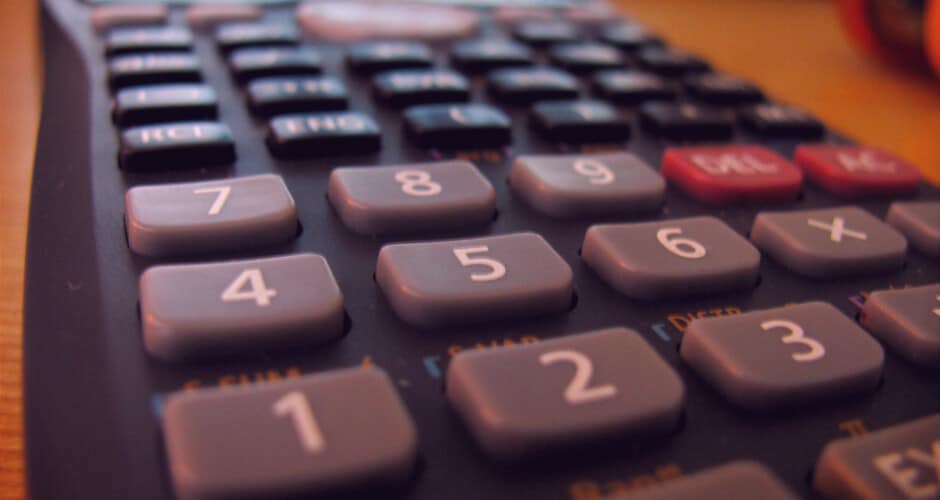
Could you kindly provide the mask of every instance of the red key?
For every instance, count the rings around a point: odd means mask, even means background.
[[[702,202],[719,205],[747,202],[777,201],[792,200],[798,197],[803,176],[799,168],[774,152],[758,146],[736,146],[710,147],[667,148],[663,159],[662,174],[669,182],[678,186],[690,196]]]
[[[921,179],[921,174],[915,167],[889,152],[869,147],[825,145],[805,145],[797,148],[795,155],[796,163],[802,168],[809,179],[831,193],[848,198],[858,198],[868,196],[902,195],[917,192]]]

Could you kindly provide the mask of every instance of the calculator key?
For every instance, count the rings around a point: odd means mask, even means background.
[[[269,123],[268,145],[274,155],[280,157],[298,157],[328,154],[367,154],[377,152],[381,146],[381,135],[379,127],[371,116],[359,112],[349,111],[283,115],[272,118]]]
[[[761,135],[767,137],[810,139],[819,139],[825,135],[825,128],[821,122],[808,113],[796,107],[777,103],[761,103],[742,109],[739,113],[739,117],[744,125]]]
[[[286,24],[259,22],[234,22],[220,25],[215,32],[215,40],[219,47],[226,52],[242,47],[255,46],[292,46],[298,43],[299,37],[294,27]]]
[[[570,446],[630,436],[643,437],[666,434],[675,429],[680,419],[685,399],[685,387],[678,375],[637,332],[620,327],[613,327],[524,345],[461,352],[452,359],[448,368],[445,389],[446,398],[465,423],[478,444],[487,454],[502,460],[520,459],[547,451],[560,451]]]
[[[470,84],[464,76],[454,71],[448,70],[426,69],[411,69],[409,70],[395,70],[378,74],[373,81],[373,89],[376,96],[379,100],[391,106],[403,107],[418,104],[460,102],[470,100]]]
[[[660,175],[641,159],[630,153],[611,153],[583,155],[525,155],[517,157],[512,167],[509,178],[513,191],[529,205],[542,213],[557,217],[610,216],[627,216],[655,211],[662,206],[665,192],[665,183]]]
[[[103,31],[117,26],[134,25],[162,24],[166,22],[170,9],[165,5],[119,4],[114,5],[100,5],[95,7],[91,13],[91,23],[96,30]]]
[[[531,116],[533,127],[550,140],[567,143],[597,143],[626,141],[630,135],[630,120],[615,108],[601,101],[591,100],[579,100],[577,101],[551,101],[537,103],[533,106]]]
[[[591,226],[586,233],[581,254],[583,260],[606,282],[621,293],[640,299],[652,299],[751,289],[757,284],[760,254],[749,242],[715,217],[694,217],[666,221],[630,224],[603,224]]]
[[[636,57],[641,66],[662,76],[675,77],[695,73],[707,72],[711,69],[709,64],[697,56],[692,54],[674,49],[662,47],[647,47],[638,51]]]
[[[515,233],[484,238],[387,245],[380,249],[375,277],[392,308],[401,319],[414,326],[432,328],[566,312],[572,303],[573,291],[573,273],[568,265],[541,236],[534,233]]]
[[[338,1],[321,1],[302,4],[297,10],[297,19],[305,31],[316,39],[335,41],[348,41],[368,39],[405,39],[433,41],[469,37],[478,29],[480,21],[478,13],[470,9],[439,5],[427,5],[411,2],[400,5],[393,2],[353,2],[342,0]]]
[[[852,498],[894,500],[924,500],[937,498],[940,493],[940,471],[937,467],[940,460],[940,414],[935,414],[880,430],[866,435],[833,441],[826,445],[817,461],[813,477],[813,489],[827,499]]]
[[[873,391],[880,381],[884,358],[882,347],[853,321],[831,305],[821,302],[811,302],[737,315],[693,320],[686,329],[680,348],[680,357],[728,400],[742,408],[767,411],[809,403],[822,402]]]
[[[563,21],[533,21],[520,22],[513,30],[513,35],[518,39],[524,42],[537,47],[550,45],[558,43],[571,42],[576,41],[580,35],[576,25]]]
[[[800,499],[777,476],[763,465],[752,461],[741,460],[709,468],[699,472],[650,486],[629,494],[611,496],[608,500],[696,500],[704,498],[735,500],[755,499],[770,500],[796,500]]]
[[[150,354],[163,360],[174,361],[297,345],[323,344],[342,335],[344,326],[343,296],[325,259],[315,254],[298,254],[289,256],[215,263],[155,266],[145,270],[140,279],[140,304],[145,346]]]
[[[625,61],[621,53],[614,47],[600,43],[588,42],[575,43],[558,45],[552,48],[549,54],[552,62],[573,73],[584,73],[623,66]]]
[[[761,212],[756,216],[751,232],[751,239],[759,248],[792,271],[806,276],[819,278],[894,271],[903,266],[907,245],[905,238],[895,230],[860,208],[847,206],[827,209],[781,212]]]
[[[349,48],[346,59],[348,66],[358,73],[373,73],[386,70],[416,68],[425,68],[433,66],[433,55],[430,48],[423,43],[404,41],[383,41],[379,42],[365,42],[354,45]]]
[[[734,118],[732,114],[721,110],[710,109],[688,103],[673,104],[669,103],[646,103],[640,109],[641,124],[654,133],[668,139],[679,140],[729,140],[733,135]]]
[[[508,40],[500,40],[482,39],[480,40],[467,41],[456,44],[451,50],[450,57],[453,64],[463,71],[471,73],[480,73],[498,68],[512,66],[528,66],[533,64],[533,53],[527,46]]]
[[[146,123],[214,119],[217,114],[217,97],[215,92],[210,86],[202,84],[162,84],[127,88],[116,93],[112,114],[115,123],[121,126],[137,125]]]
[[[236,78],[243,81],[269,76],[319,74],[322,70],[321,55],[315,50],[308,47],[247,47],[235,50],[229,55],[228,63]]]
[[[132,52],[147,52],[188,50],[192,47],[193,41],[192,33],[184,28],[168,26],[158,26],[148,27],[135,27],[117,28],[110,31],[105,41],[106,53],[110,55]]]
[[[756,85],[744,79],[728,75],[710,73],[706,74],[690,76],[684,82],[687,92],[696,99],[713,105],[734,106],[749,103],[764,101],[764,94]]]
[[[310,111],[329,111],[346,109],[348,105],[348,96],[346,87],[341,81],[331,76],[290,76],[286,77],[270,77],[253,80],[245,87],[250,107],[257,114],[264,116]]]
[[[474,148],[503,146],[511,141],[510,118],[497,108],[482,104],[437,104],[416,106],[407,109],[404,115],[407,133],[419,144],[426,147],[465,147]]]
[[[371,235],[411,233],[415,232],[481,226],[492,221],[495,211],[495,192],[489,181],[470,162],[456,160],[447,162],[411,164],[370,168],[336,168],[331,173],[328,186],[328,198],[345,226],[357,233]]]
[[[234,3],[224,4],[220,4],[203,3],[189,6],[186,10],[186,19],[189,25],[195,27],[199,27],[212,26],[221,23],[239,21],[253,21],[261,18],[263,14],[263,10],[257,5],[238,4]]]
[[[612,6],[599,2],[588,2],[578,5],[571,5],[566,7],[563,12],[564,18],[570,21],[584,25],[601,25],[609,23],[611,19],[616,19],[620,14]]]
[[[928,368],[940,369],[940,284],[873,292],[867,298],[861,312],[860,322],[868,331],[900,353],[908,360]]]
[[[153,257],[167,257],[230,250],[237,251],[274,245],[292,240],[297,235],[297,215],[293,199],[280,176],[268,174],[217,181],[143,186],[130,189],[125,196],[126,229],[129,246],[136,253]]]
[[[692,198],[709,204],[720,205],[739,203],[795,200],[799,196],[803,175],[800,169],[771,150],[757,146],[710,146],[706,147],[689,147],[667,148],[663,158],[662,174],[671,183],[679,187]]]
[[[499,99],[517,105],[523,105],[542,100],[576,99],[579,93],[577,79],[569,73],[551,68],[533,67],[531,68],[508,68],[495,70],[488,75],[488,88],[490,93]]]
[[[129,170],[160,170],[184,167],[200,167],[232,164],[235,160],[235,152],[232,134],[229,128],[222,123],[209,121],[181,122],[165,124],[140,126],[124,130],[121,134],[121,145],[119,155],[119,161],[121,168]]]
[[[809,179],[829,192],[847,198],[859,198],[869,196],[882,196],[909,195],[917,192],[921,179],[921,175],[917,168],[898,157],[886,151],[864,146],[804,145],[796,149],[795,158],[798,165],[802,168]]]
[[[108,77],[110,86],[115,89],[130,86],[162,83],[185,82],[196,82],[201,81],[200,64],[197,58],[192,53],[182,52],[180,53],[152,53],[119,55],[108,60]]]
[[[654,74],[635,70],[608,70],[597,73],[593,80],[593,87],[596,94],[606,100],[625,105],[635,105],[650,101],[674,100],[678,94],[675,86],[665,79]]]
[[[940,257],[940,201],[921,201],[919,202],[895,202],[890,206],[886,219],[887,223],[902,233],[914,248],[927,255],[936,258]]]
[[[608,27],[604,29],[601,35],[601,39],[606,43],[616,46],[622,50],[633,51],[645,47],[663,45],[663,41],[643,27],[633,23],[620,23]]]
[[[509,25],[527,21],[553,21],[558,19],[558,13],[556,9],[546,7],[519,5],[511,5],[501,6],[494,3],[493,15],[494,19],[500,23]]]
[[[417,462],[417,435],[415,426],[393,383],[385,372],[376,368],[349,368],[236,389],[214,388],[174,394],[169,397],[164,408],[163,430],[169,473],[177,497],[195,500],[244,497],[260,498],[315,497],[351,492],[386,491],[407,482]]]

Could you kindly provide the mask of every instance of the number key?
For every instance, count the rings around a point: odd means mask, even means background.
[[[376,279],[392,307],[401,319],[416,326],[430,328],[564,312],[570,307],[573,291],[573,273],[568,265],[541,236],[533,233],[517,233],[492,237],[422,243],[385,245],[380,251],[377,264]]]
[[[893,290],[874,291],[866,300],[859,319],[862,325],[875,336],[899,352],[907,359],[928,368],[940,370],[940,284]]]
[[[881,346],[850,319],[829,304],[814,302],[719,318],[695,319],[687,328],[680,349],[680,357],[733,403],[748,409],[768,410],[872,391],[879,384],[884,356]]]
[[[582,257],[603,279],[620,292],[635,298],[648,299],[753,288],[757,280],[760,256],[757,250],[745,239],[715,217],[695,217],[661,222],[630,224],[594,225],[587,230],[582,250]]]
[[[671,367],[634,331],[618,327],[569,336],[532,344],[493,349],[464,351],[452,359],[447,372],[446,397],[465,422],[481,448],[490,455],[502,459],[518,459],[543,451],[604,438],[667,433],[677,425],[683,405],[685,389],[681,380]]]

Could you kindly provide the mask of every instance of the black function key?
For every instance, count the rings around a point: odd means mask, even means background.
[[[294,45],[298,43],[299,37],[294,27],[286,24],[264,23],[249,22],[247,23],[231,23],[220,26],[215,33],[216,42],[223,51],[229,51],[242,47],[263,45],[268,46],[275,46]]]
[[[614,47],[600,43],[582,42],[584,43],[565,44],[553,47],[549,53],[552,61],[565,69],[575,73],[585,73],[605,69],[615,68],[624,65],[623,55]]]
[[[825,127],[821,122],[808,113],[795,107],[777,103],[761,103],[741,111],[739,116],[744,125],[762,135],[770,137],[788,137],[804,139],[810,139],[821,138],[825,133]]]
[[[122,53],[137,52],[172,51],[185,50],[190,49],[193,43],[192,33],[185,28],[160,26],[156,27],[121,28],[110,31],[106,41],[106,53],[110,55]]]
[[[576,41],[579,37],[579,33],[577,27],[573,24],[562,21],[529,21],[518,24],[513,31],[513,35],[517,38],[529,44],[536,46],[545,46],[557,43],[571,42]]]
[[[113,111],[113,118],[116,124],[123,126],[136,125],[146,123],[210,119],[215,119],[217,112],[217,97],[215,91],[206,84],[162,84],[129,88],[119,91],[115,97]]]
[[[320,53],[311,48],[281,47],[267,47],[261,48],[249,47],[233,51],[228,60],[231,69],[238,80],[245,81],[260,77],[286,75],[318,74],[322,71]]]
[[[647,101],[662,100],[674,100],[677,95],[677,90],[674,85],[663,78],[651,73],[631,70],[612,70],[600,72],[594,77],[593,84],[595,93],[604,99],[624,105],[636,105]]]
[[[621,49],[630,51],[649,46],[657,46],[663,44],[662,40],[642,27],[638,25],[630,23],[623,23],[607,27],[602,34],[601,39],[605,42]]]
[[[417,106],[408,109],[405,113],[406,130],[416,142],[425,147],[469,147],[473,148],[503,146],[511,141],[510,118],[497,108],[481,104],[458,104],[452,105],[442,104]]]
[[[650,47],[640,50],[637,54],[637,59],[642,66],[658,74],[669,77],[681,76],[687,74],[709,71],[711,66],[699,57],[689,53],[662,47]]]
[[[736,105],[763,101],[765,98],[763,92],[754,84],[744,79],[728,75],[714,74],[705,74],[688,77],[685,81],[685,88],[692,97],[707,103],[717,105]]]
[[[647,103],[640,108],[640,118],[644,126],[656,134],[668,139],[679,140],[727,140],[733,135],[733,115],[724,111],[707,109],[693,104],[685,103],[676,104],[654,103]]]
[[[355,71],[362,73],[371,73],[395,69],[418,68],[430,67],[433,63],[433,55],[429,47],[422,43],[402,41],[364,42],[353,46],[347,52],[347,64]]]
[[[359,112],[339,112],[337,113],[319,113],[286,115],[273,118],[269,124],[268,145],[274,155],[280,157],[298,157],[329,154],[367,154],[377,152],[381,146],[381,136],[379,126],[370,116]]]
[[[125,130],[121,135],[121,147],[119,155],[120,167],[130,170],[153,170],[183,167],[200,167],[231,164],[235,159],[235,151],[231,131],[227,126],[218,122],[179,122],[176,123],[136,127]]]
[[[601,101],[583,100],[580,101],[554,101],[538,103],[533,107],[532,116],[533,126],[551,140],[570,143],[625,141],[630,135],[630,121],[613,107]]]
[[[272,77],[253,80],[246,89],[250,106],[255,113],[265,116],[305,111],[326,111],[347,109],[347,91],[345,85],[337,79],[331,76],[307,77]]]
[[[460,74],[451,70],[419,69],[399,70],[382,73],[376,76],[373,81],[373,90],[378,99],[391,106],[405,106],[421,104],[468,101],[470,94],[470,85],[466,78]]]
[[[196,82],[201,81],[200,66],[198,59],[192,54],[187,52],[179,53],[154,53],[121,55],[111,58],[108,62],[108,73],[109,83],[112,88],[119,88],[127,86],[177,82]]]
[[[533,60],[532,51],[524,45],[515,42],[504,40],[477,40],[459,43],[452,48],[450,56],[453,64],[462,70],[471,73],[479,73],[502,67],[515,66],[527,66],[532,64]]]
[[[513,104],[523,105],[542,100],[576,99],[579,93],[577,79],[569,73],[551,68],[507,68],[492,72],[488,78],[488,87],[491,94],[500,99]]]

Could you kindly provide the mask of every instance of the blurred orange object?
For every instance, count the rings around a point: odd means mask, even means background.
[[[939,77],[940,75],[940,1],[935,0],[928,6],[928,10],[925,24],[926,44],[927,53],[932,63],[934,70]]]
[[[838,4],[840,16],[849,38],[862,50],[888,63],[917,68],[929,67],[932,61],[934,72],[940,77],[940,1],[927,1],[920,6],[915,2],[907,2],[892,0],[839,0]]]

